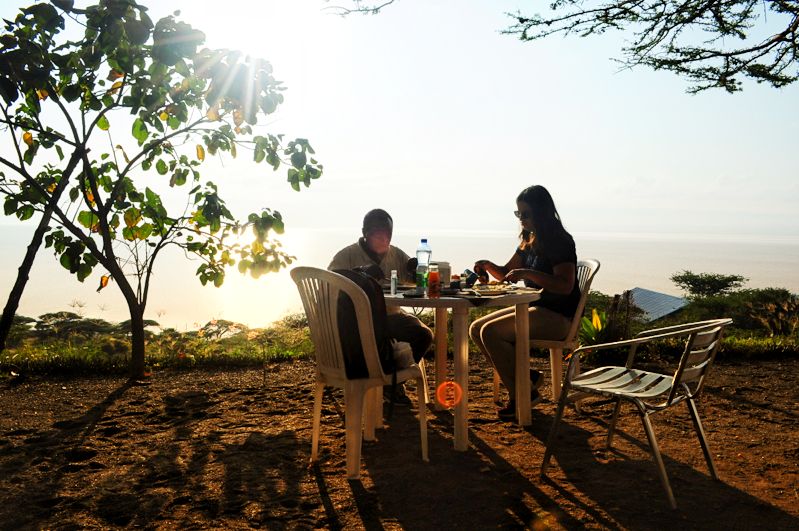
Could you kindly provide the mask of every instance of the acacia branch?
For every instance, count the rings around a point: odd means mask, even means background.
[[[745,40],[748,32],[762,18],[755,10],[761,0],[617,0],[586,9],[579,0],[563,0],[552,3],[553,17],[526,17],[519,14],[509,14],[517,22],[502,32],[517,35],[523,41],[537,40],[557,33],[585,36],[602,33],[610,29],[636,29],[632,44],[621,49],[628,56],[623,63],[628,67],[644,64],[654,69],[669,70],[699,82],[688,92],[694,92],[715,86],[722,87],[731,92],[740,89],[740,83],[733,77],[739,74],[779,87],[795,82],[799,77],[799,3],[782,0],[775,0],[764,5],[768,11],[782,17],[788,16],[784,29],[759,42],[736,47],[723,39],[730,37]],[[690,44],[690,40],[698,39],[696,30],[711,34],[711,38],[699,44]]]
[[[359,0],[354,0],[355,8],[349,8],[342,6],[330,6],[323,9],[326,10],[336,10],[338,15],[345,16],[356,13],[365,14],[376,14],[385,7],[394,3],[395,0],[385,0],[382,4],[362,6],[362,2]]]

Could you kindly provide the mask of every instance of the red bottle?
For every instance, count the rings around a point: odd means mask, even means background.
[[[436,264],[431,264],[428,274],[428,296],[431,298],[439,298],[441,294],[441,282],[438,267]]]

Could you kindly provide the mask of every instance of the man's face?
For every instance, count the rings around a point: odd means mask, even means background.
[[[390,228],[382,227],[380,228],[371,228],[364,232],[366,243],[370,250],[376,254],[383,255],[388,252],[392,236],[392,232]]]

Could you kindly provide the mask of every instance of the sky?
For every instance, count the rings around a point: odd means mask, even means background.
[[[284,105],[266,120],[262,131],[309,139],[326,171],[322,178],[297,194],[286,184],[284,170],[272,171],[243,159],[206,160],[202,176],[216,179],[229,207],[239,216],[268,207],[280,210],[286,222],[285,248],[302,262],[325,267],[321,260],[357,238],[364,212],[377,206],[388,210],[395,219],[395,242],[411,254],[419,236],[435,235],[443,256],[460,257],[453,270],[471,265],[462,255],[469,238],[501,241],[509,252],[489,258],[499,262],[511,255],[518,227],[512,216],[518,191],[534,183],[549,188],[568,230],[587,241],[602,235],[625,241],[691,238],[791,242],[799,241],[799,176],[795,157],[799,126],[799,85],[778,89],[746,82],[743,93],[708,92],[687,94],[688,83],[672,74],[641,69],[623,70],[611,59],[621,57],[622,33],[584,39],[558,37],[526,44],[499,32],[511,22],[505,12],[533,13],[539,3],[520,1],[399,0],[375,16],[337,17],[318,0],[193,0],[149,2],[153,20],[180,9],[180,18],[206,33],[208,47],[238,49],[270,61],[286,89]],[[146,316],[183,330],[219,317],[261,326],[300,305],[286,272],[257,280],[242,278],[233,270],[222,289],[202,287],[192,274],[197,265],[173,253],[160,266]],[[95,292],[95,277],[80,285],[60,268],[49,252],[41,252],[19,312],[30,316],[84,304],[86,313],[118,321],[127,318],[121,296]],[[0,294],[9,290],[33,226],[0,218]],[[25,2],[5,0],[0,15],[9,19]]]

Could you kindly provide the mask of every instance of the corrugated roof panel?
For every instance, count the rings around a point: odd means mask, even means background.
[[[645,312],[644,319],[648,322],[656,320],[668,315],[678,310],[687,304],[686,299],[637,287],[630,290],[631,296],[635,305]]]

